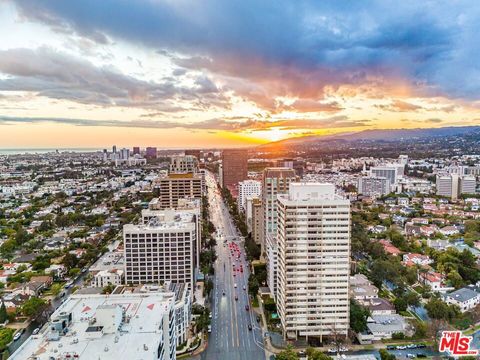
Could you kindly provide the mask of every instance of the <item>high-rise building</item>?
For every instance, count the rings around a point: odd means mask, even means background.
[[[125,283],[130,284],[157,284],[169,281],[176,283],[188,283],[195,284],[194,270],[195,270],[196,232],[197,225],[194,215],[174,212],[166,214],[163,219],[154,218],[146,225],[125,224],[123,228],[125,268]]]
[[[476,178],[473,176],[464,176],[460,178],[460,182],[459,186],[460,194],[476,194]]]
[[[201,214],[200,201],[192,202],[188,202],[189,205],[182,206],[182,201],[180,201],[179,206],[175,209],[156,210],[151,208],[142,210],[141,214],[142,218],[142,224],[147,225],[156,219],[158,222],[167,222],[179,217],[189,218],[191,215],[191,219],[195,224],[195,240],[193,257],[195,270],[199,268],[200,259],[201,233]],[[188,206],[193,205],[195,206]]]
[[[9,358],[15,360],[36,359],[40,360],[57,359],[132,359],[141,358],[147,360],[176,360],[176,316],[174,294],[168,297],[161,293],[129,293],[120,294],[101,295],[73,294],[52,314],[47,326],[37,335],[29,337]]]
[[[399,155],[399,163],[403,165],[407,165],[408,163],[408,155]]]
[[[128,160],[130,157],[130,150],[126,148],[122,148],[120,151],[120,159],[124,160]]]
[[[246,209],[246,202],[248,197],[257,197],[261,195],[261,182],[256,180],[245,180],[238,183],[238,196],[237,201],[239,210],[245,213]]]
[[[392,165],[390,166],[381,166],[371,167],[370,172],[371,176],[376,177],[382,177],[387,178],[390,182],[390,186],[395,186],[395,185],[397,181],[398,169],[399,166]]]
[[[169,168],[169,173],[174,174],[190,173],[194,173],[198,172],[198,161],[196,157],[191,155],[186,155],[184,156],[172,156]]]
[[[347,335],[349,327],[349,313],[350,231],[350,202],[335,194],[334,184],[306,183],[291,183],[287,194],[279,194],[277,201],[278,220],[277,243],[277,283],[277,305],[283,332],[285,338],[319,338],[322,343],[323,336],[340,335]]]
[[[136,146],[138,147],[133,147],[133,155],[140,155],[140,147]]]
[[[263,217],[261,201],[259,198],[252,198],[252,219],[251,223],[252,228],[251,232],[252,234],[252,238],[256,244],[260,245],[263,234]]]
[[[155,147],[147,147],[146,150],[145,157],[151,159],[156,159],[157,157],[157,148]]]
[[[117,149],[116,145],[113,145],[112,150],[113,154],[116,154],[117,153]]]
[[[388,194],[391,192],[391,188],[389,179],[382,177],[366,176],[368,177],[360,177],[358,180],[358,194],[369,196],[380,196]]]
[[[177,208],[179,200],[187,198],[192,199],[202,199],[204,184],[204,176],[199,173],[187,173],[183,174],[170,174],[155,180],[153,184],[158,194],[159,199],[158,204],[158,209],[166,209]]]
[[[238,183],[248,178],[248,154],[247,150],[241,149],[225,149],[222,153],[222,168],[223,174],[222,178],[223,182],[222,187],[227,188],[231,190],[235,188]]]
[[[287,193],[291,182],[299,181],[293,169],[285,168],[266,168],[263,173],[262,188],[262,192],[261,205],[262,203],[263,233],[260,242],[262,256],[266,256],[267,280],[271,292],[276,298],[276,265],[277,263],[276,258],[277,246],[276,241],[277,219],[277,209],[276,207],[277,195]]]

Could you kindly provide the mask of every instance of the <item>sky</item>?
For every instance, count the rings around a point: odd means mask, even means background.
[[[324,1],[240,0],[101,0],[64,1],[46,0],[2,0],[0,7],[0,148],[58,148],[125,146],[157,146],[163,148],[225,147],[249,146],[292,137],[378,129],[480,125],[480,43],[478,39],[480,3],[475,1],[362,0]]]

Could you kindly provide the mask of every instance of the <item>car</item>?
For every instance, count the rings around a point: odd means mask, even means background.
[[[421,353],[417,353],[416,357],[419,358],[425,358],[428,356],[425,354]]]
[[[415,354],[409,353],[405,356],[407,356],[407,358],[412,359],[416,357]]]
[[[235,282],[234,284],[234,288],[237,288],[237,284]]]
[[[224,297],[225,295],[225,291],[224,290],[222,294],[223,294]]]
[[[247,311],[249,311],[249,305],[245,305],[246,312]]]
[[[35,335],[39,333],[40,329],[41,328],[35,328],[32,332],[33,335]]]
[[[21,332],[18,332],[14,335],[13,340],[15,341],[19,340],[22,334]]]
[[[246,286],[244,284],[243,289],[244,290],[246,290]]]
[[[208,325],[208,333],[211,333],[212,331],[211,325]]]
[[[250,323],[248,326],[248,330],[251,331],[252,331],[252,326]]]
[[[236,294],[235,299],[237,302],[238,300],[238,296]]]
[[[81,272],[83,273],[87,272],[88,268],[87,267],[83,267],[85,268],[82,268]]]

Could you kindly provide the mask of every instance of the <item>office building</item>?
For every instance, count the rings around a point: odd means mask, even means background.
[[[385,195],[391,193],[391,188],[390,181],[384,177],[380,177],[368,176],[366,177],[360,177],[358,180],[358,194],[363,194],[361,195],[376,197]]]
[[[133,155],[140,155],[140,147],[136,146],[138,147],[133,147]]]
[[[157,360],[176,360],[176,341],[174,297],[167,298],[157,293],[145,294],[127,293],[125,294],[97,295],[72,295],[53,313],[47,326],[43,327],[39,334],[31,336],[8,358],[14,360],[34,359],[39,360],[64,359],[134,359]]]
[[[172,174],[198,173],[198,162],[197,158],[191,155],[186,155],[184,156],[172,156],[169,168],[169,173]]]
[[[401,165],[405,165],[404,166],[408,164],[408,155],[399,155],[399,159],[398,160]]]
[[[460,178],[459,187],[460,194],[476,194],[476,178],[473,176],[464,176]]]
[[[157,284],[169,281],[176,283],[188,283],[195,284],[194,269],[195,271],[196,233],[197,226],[195,216],[189,213],[166,213],[164,218],[152,218],[148,224],[135,225],[131,224],[124,225],[123,230],[125,266],[125,283],[130,284]]]
[[[458,174],[453,173],[448,175],[442,176],[437,175],[436,182],[437,191],[436,194],[440,196],[450,197],[452,199],[457,199],[459,195],[459,188],[460,178]]]
[[[156,159],[157,157],[157,148],[155,147],[147,147],[146,149],[145,156],[146,158],[151,159]]]
[[[395,186],[397,179],[398,171],[398,167],[402,167],[399,165],[400,166],[394,165],[391,165],[387,166],[380,166],[372,167],[370,170],[370,175],[373,177],[383,177],[389,180],[390,184],[390,186]]]
[[[195,225],[194,254],[193,252],[194,266],[196,270],[199,266],[200,258],[199,260],[201,243],[201,209],[199,201],[188,201],[188,199],[180,199],[177,209],[171,209],[158,210],[150,209],[143,209],[141,213],[143,225],[147,225],[153,221],[166,222],[171,221],[177,217],[184,217],[189,218],[190,216]]]
[[[244,212],[246,211],[246,204],[247,198],[259,197],[261,194],[261,182],[256,180],[245,180],[238,183],[238,196],[237,200],[239,211]]]
[[[227,188],[231,190],[235,188],[238,183],[248,178],[248,154],[247,150],[239,149],[225,149],[222,153],[222,187]]]
[[[294,339],[316,337],[323,343],[323,337],[336,334],[346,336],[349,328],[350,219],[350,202],[335,194],[334,184],[308,183],[291,183],[287,194],[280,194],[277,198],[278,223],[277,240],[277,306],[284,337]]]
[[[159,201],[158,208],[160,209],[177,208],[179,200],[187,198],[192,199],[202,199],[204,184],[204,176],[199,173],[187,173],[183,174],[170,174],[155,180],[153,185],[158,194]]]

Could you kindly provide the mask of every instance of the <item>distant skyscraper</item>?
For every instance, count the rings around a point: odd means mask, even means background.
[[[147,147],[146,150],[146,156],[144,157],[148,158],[153,159],[157,158],[157,148],[155,147]]]
[[[239,210],[244,212],[246,209],[246,202],[248,197],[259,197],[261,193],[261,182],[256,180],[245,180],[238,183],[238,197],[237,201]]]
[[[126,148],[122,148],[120,151],[120,158],[123,160],[128,160],[130,156],[130,150]]]
[[[133,155],[140,154],[140,147],[133,147]]]
[[[116,145],[113,145],[112,150],[113,154],[116,154],[117,153],[117,149]]]
[[[239,182],[248,179],[248,151],[241,149],[225,149],[222,153],[223,186],[231,189],[235,187]]]
[[[472,176],[460,176],[455,173],[443,176],[437,175],[436,182],[437,191],[437,195],[448,197],[454,200],[458,198],[462,194],[476,194],[476,178]]]
[[[390,186],[395,186],[396,182],[397,182],[398,168],[397,166],[392,165],[390,166],[380,166],[372,167],[370,170],[371,175],[377,177],[383,177],[387,178],[390,182]]]
[[[278,283],[277,306],[283,332],[285,338],[303,339],[318,338],[321,343],[324,336],[340,335],[347,336],[349,327],[349,310],[350,238],[350,202],[335,194],[334,184],[306,183],[291,183],[288,194],[278,195],[277,201],[278,223],[277,239],[278,245],[278,256],[277,279]]]

